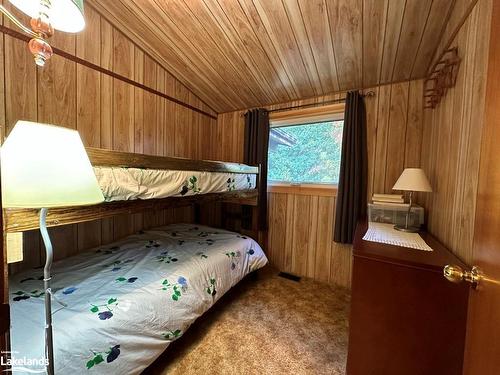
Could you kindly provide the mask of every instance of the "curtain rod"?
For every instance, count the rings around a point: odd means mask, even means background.
[[[294,106],[285,107],[271,110],[268,111],[269,113],[294,109],[307,107],[325,105],[330,104],[341,103],[345,102],[345,98],[340,98],[342,99],[336,99],[325,101],[318,103],[312,103]],[[375,92],[373,91],[368,91],[364,94],[361,95],[364,97],[371,97],[375,96]]]
[[[310,107],[324,105],[330,104],[341,103],[345,102],[345,98],[340,98],[342,99],[338,99],[326,101],[318,103],[312,103],[300,105],[285,107],[271,110],[267,111],[270,113],[282,111],[291,110],[299,108]]]

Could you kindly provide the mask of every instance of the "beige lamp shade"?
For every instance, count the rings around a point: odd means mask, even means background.
[[[56,126],[23,121],[18,121],[1,148],[1,169],[2,203],[4,208],[46,208],[68,206],[88,205],[102,202],[104,198],[78,132],[74,130]]]
[[[81,31],[85,26],[83,0],[50,0],[50,5],[48,17],[53,28],[64,32],[75,33]],[[20,10],[32,18],[37,18],[40,10],[40,0],[8,0]]]
[[[398,179],[393,187],[393,190],[413,191],[424,192],[432,192],[432,189],[428,180],[423,170],[419,168],[406,168]]]

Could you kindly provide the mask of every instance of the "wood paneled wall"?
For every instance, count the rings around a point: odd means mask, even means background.
[[[168,100],[161,96],[55,54],[43,69],[36,68],[25,42],[0,32],[0,70],[5,79],[0,80],[0,123],[3,136],[8,134],[17,120],[22,119],[50,123],[77,129],[86,145],[91,146],[147,154],[196,158],[211,158],[209,145],[216,122],[214,118],[197,112]],[[216,116],[212,110],[91,7],[86,5],[86,29],[77,35],[57,32],[52,41],[53,46],[96,65],[191,105]],[[192,210],[183,208],[161,212],[155,212],[51,229],[56,259],[76,253],[80,250],[109,242],[142,228],[174,221],[192,221]],[[38,233],[32,232],[25,235],[25,262],[21,265],[14,266],[13,270],[40,264],[43,259]],[[6,22],[7,27],[14,29],[12,25]]]
[[[326,282],[349,286],[351,277],[351,247],[335,243],[332,239],[336,197],[317,194],[301,195],[303,194],[269,192],[269,228],[267,252],[271,262],[277,266],[280,270]],[[365,91],[374,91],[375,96],[365,98],[367,114],[369,166],[369,179],[368,194],[390,192],[393,185],[405,167],[418,167],[420,163],[420,156],[422,133],[422,96],[423,80],[417,80],[376,87]],[[223,113],[218,116],[214,145],[219,145],[213,155],[218,159],[243,162],[244,122],[243,111]],[[341,98],[346,94],[340,93],[311,99],[285,103],[267,108],[274,109],[310,103],[317,103]]]
[[[471,265],[472,255],[472,246],[476,208],[477,181],[479,173],[479,162],[484,110],[492,0],[479,0],[450,45],[458,47],[458,52],[462,60],[459,70],[456,86],[447,92],[441,103],[433,110],[425,110],[424,132],[422,147],[422,164],[429,177],[434,193],[425,195],[424,204],[428,213],[428,229],[441,241],[467,263]]]

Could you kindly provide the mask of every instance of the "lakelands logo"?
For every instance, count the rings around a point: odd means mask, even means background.
[[[28,373],[45,373],[48,363],[48,359],[43,357],[39,358],[28,358],[25,356],[21,357],[17,356],[17,352],[2,351],[0,358],[0,364],[2,368],[2,372],[9,372],[16,371]]]

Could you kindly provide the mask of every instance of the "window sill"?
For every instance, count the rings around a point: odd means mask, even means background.
[[[337,189],[338,189],[336,184],[311,184],[303,183],[305,184],[294,185],[287,183],[269,183],[267,187],[268,191],[272,193],[292,194],[303,195],[318,196],[322,196],[337,197]]]

